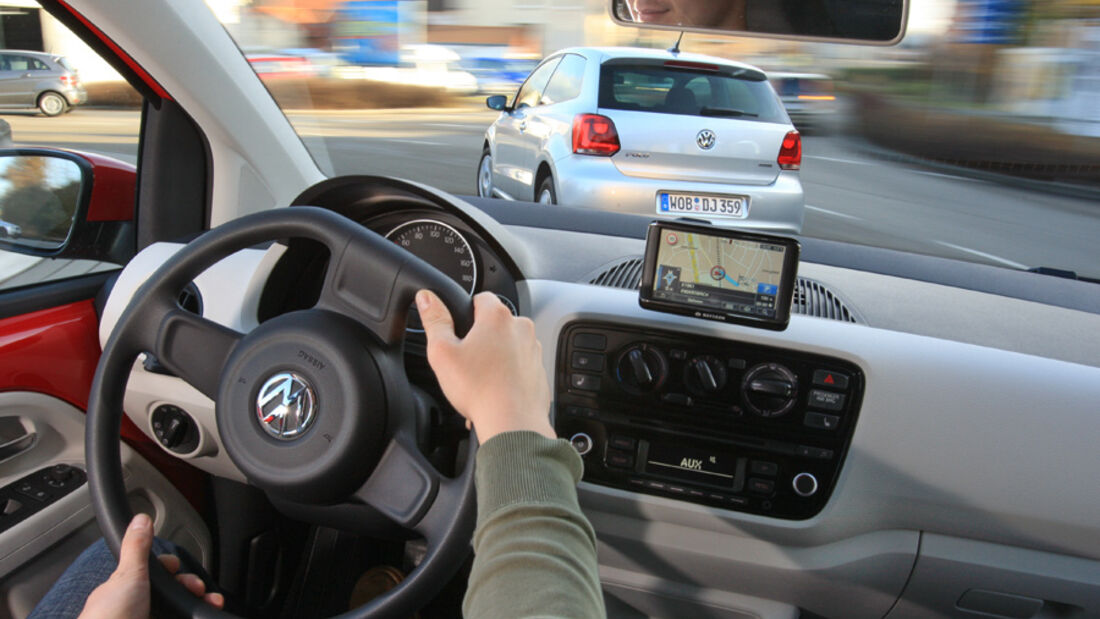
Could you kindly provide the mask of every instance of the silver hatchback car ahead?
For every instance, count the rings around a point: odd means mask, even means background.
[[[709,56],[634,48],[571,48],[551,54],[531,73],[511,103],[503,96],[489,97],[487,104],[502,113],[487,130],[477,178],[478,195],[664,216],[693,216],[766,230],[799,233],[803,223],[804,199],[800,179],[801,139],[762,70],[755,67]]]
[[[18,50],[0,50],[0,109],[23,108],[37,108],[47,116],[57,116],[86,101],[87,95],[78,73],[65,57],[55,54]]]

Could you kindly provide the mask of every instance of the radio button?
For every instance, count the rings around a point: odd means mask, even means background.
[[[686,494],[687,490],[683,487],[674,485],[669,485],[666,487],[666,491],[676,494]]]
[[[601,354],[582,352],[573,352],[572,359],[572,368],[575,369],[595,371],[598,372],[603,370],[604,362],[604,356]]]
[[[752,474],[756,475],[771,476],[773,477],[777,475],[778,470],[778,466],[776,463],[763,461],[752,461],[750,468]]]
[[[664,490],[668,487],[666,483],[655,481],[646,481],[645,483],[646,487],[651,489],[658,490]]]
[[[705,495],[705,493],[701,491],[692,489],[689,488],[687,492],[691,496],[697,498],[703,498]]]
[[[608,445],[613,448],[628,451],[633,451],[636,445],[636,439],[629,437],[613,435],[609,438]]]
[[[608,449],[605,460],[606,464],[611,467],[620,468],[633,468],[634,464],[634,455],[631,453]]]
[[[815,412],[807,412],[804,419],[804,425],[811,428],[829,430],[834,430],[838,428],[840,420],[839,416]]]
[[[749,506],[750,502],[748,498],[739,496],[731,496],[726,500],[732,504],[741,507],[745,507]]]
[[[820,390],[821,389],[812,389],[809,394],[809,406],[830,411],[840,411],[844,408],[846,396],[843,394]]]
[[[845,374],[824,370],[815,370],[812,380],[814,385],[837,390],[846,390],[849,383],[849,377]]]
[[[594,443],[588,434],[582,432],[574,434],[570,439],[570,442],[579,455],[583,456],[590,452]]]
[[[728,361],[728,368],[736,370],[742,370],[746,368],[747,364],[744,359],[737,358],[733,358]]]
[[[815,494],[818,489],[818,483],[815,477],[809,473],[803,472],[795,476],[792,481],[792,486],[796,494],[803,497],[809,497]]]
[[[577,373],[573,373],[570,378],[570,382],[573,388],[589,391],[599,391],[601,384],[601,380],[599,376]]]
[[[771,480],[752,478],[748,482],[748,488],[751,492],[763,494],[770,494],[774,492],[775,486],[775,482]]]
[[[601,351],[605,351],[607,344],[607,339],[605,335],[590,333],[576,333],[573,338],[573,345],[578,348]]]

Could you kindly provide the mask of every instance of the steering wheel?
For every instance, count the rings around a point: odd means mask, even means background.
[[[301,506],[322,521],[357,519],[420,534],[428,547],[422,562],[401,584],[382,596],[339,617],[370,618],[408,616],[434,596],[466,558],[475,520],[473,473],[477,439],[471,434],[467,462],[457,478],[444,477],[417,449],[413,390],[405,373],[403,355],[406,315],[417,291],[425,287],[436,292],[453,314],[457,334],[464,335],[473,323],[471,296],[450,278],[393,243],[338,214],[311,206],[270,210],[238,219],[209,231],[172,256],[137,290],[106,344],[95,374],[87,412],[85,446],[91,499],[105,539],[117,558],[123,534],[133,515],[127,499],[120,459],[119,436],[126,380],[139,353],[150,352],[169,370],[215,401],[217,428],[226,452],[250,482],[278,504]],[[302,237],[322,243],[329,251],[329,262],[315,307],[278,316],[243,334],[181,309],[176,300],[184,286],[213,264],[235,252],[269,241]],[[152,587],[171,610],[188,617],[230,617],[187,592],[157,561],[150,560]]]

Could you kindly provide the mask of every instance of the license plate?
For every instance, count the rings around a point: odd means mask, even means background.
[[[665,192],[658,192],[657,199],[657,213],[662,214],[678,214],[685,213],[696,214],[713,217],[746,218],[749,213],[749,199],[744,196],[702,195],[696,194]]]

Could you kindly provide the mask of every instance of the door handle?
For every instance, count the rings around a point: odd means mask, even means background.
[[[31,449],[36,445],[38,438],[36,432],[32,431],[23,435],[0,444],[0,463],[7,461]]]
[[[38,436],[33,425],[23,418],[14,415],[0,417],[0,462],[5,462],[31,449],[37,444]]]

